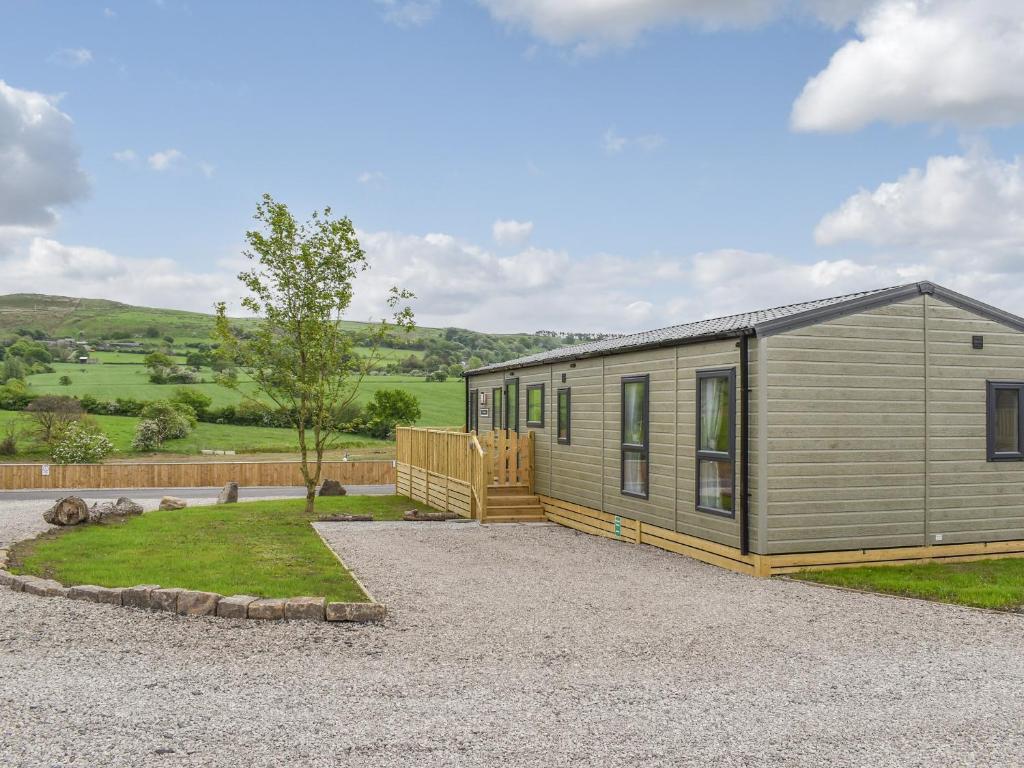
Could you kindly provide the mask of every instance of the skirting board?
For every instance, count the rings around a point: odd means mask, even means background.
[[[1008,541],[962,544],[771,555],[741,554],[739,549],[673,531],[629,518],[615,515],[542,495],[540,499],[548,520],[584,532],[617,540],[651,545],[740,573],[761,577],[786,574],[802,570],[820,570],[871,565],[888,565],[948,561],[964,561],[1024,556],[1024,541]]]

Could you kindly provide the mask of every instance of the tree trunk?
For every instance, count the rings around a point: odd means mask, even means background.
[[[312,517],[315,513],[315,509],[316,487],[315,483],[307,483],[307,487],[305,512],[308,517]]]

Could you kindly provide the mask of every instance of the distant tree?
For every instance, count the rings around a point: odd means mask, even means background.
[[[37,363],[47,364],[52,362],[52,356],[48,349],[42,344],[37,341],[28,341],[24,339],[20,339],[8,347],[7,352],[7,357],[16,357],[21,359],[27,364]]]
[[[53,395],[44,395],[35,399],[26,407],[26,411],[35,425],[35,430],[41,442],[49,444],[65,430],[69,424],[81,419],[85,413],[79,401],[72,397]]]
[[[261,230],[248,231],[246,256],[254,266],[238,276],[248,293],[241,301],[243,307],[261,319],[245,339],[234,333],[223,302],[218,305],[216,331],[224,356],[248,372],[258,396],[276,405],[279,411],[287,414],[298,434],[301,473],[306,487],[306,512],[314,513],[316,488],[321,478],[323,455],[337,429],[333,414],[353,401],[367,372],[377,368],[380,343],[388,339],[394,328],[412,329],[414,316],[408,306],[398,307],[413,294],[392,287],[388,302],[395,325],[383,322],[358,332],[346,329],[342,318],[352,302],[355,277],[369,266],[349,218],[334,218],[329,207],[300,225],[286,206],[265,194],[254,216]],[[366,355],[353,352],[356,345],[369,347]]]
[[[467,362],[467,370],[472,370],[483,366],[484,362],[478,355],[472,355]]]
[[[173,336],[168,335],[164,335],[163,340],[168,344],[173,344],[175,340]]]
[[[176,368],[175,364],[172,358],[163,352],[153,352],[146,355],[143,359],[144,365],[149,368],[150,372],[149,378],[152,383],[159,384],[163,384],[168,382],[169,378]]]
[[[365,409],[371,435],[383,439],[392,434],[398,425],[411,425],[418,421],[422,415],[419,403],[415,396],[406,391],[397,389],[382,389],[376,391]]]
[[[170,400],[172,404],[177,403],[183,404],[191,408],[196,415],[200,417],[209,409],[213,402],[211,397],[198,390],[184,387],[178,387],[174,392]]]
[[[150,338],[155,339],[161,337],[161,332],[159,328],[155,326],[150,326],[145,329],[144,335],[146,338]]]
[[[3,365],[0,368],[0,383],[6,383],[13,380],[22,381],[27,374],[28,368],[20,358],[9,356],[3,361]]]
[[[69,386],[73,383],[69,375],[63,375],[59,377],[58,383],[62,386]]]

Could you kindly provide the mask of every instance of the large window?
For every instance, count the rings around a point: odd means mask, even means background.
[[[735,369],[721,370],[701,371],[697,373],[697,420],[696,489],[698,510],[732,517],[735,513],[735,477],[734,466],[735,444]]]
[[[1021,417],[1024,412],[1024,382],[1011,382],[989,381],[987,387],[987,457],[989,461],[1024,460],[1024,422]]]
[[[649,465],[649,375],[622,377],[621,385],[621,494],[647,499],[648,493]]]
[[[491,412],[492,430],[497,430],[503,428],[503,421],[504,415],[502,395],[504,391],[500,388],[492,388],[492,408]]]
[[[544,427],[544,384],[531,384],[526,386],[526,423],[528,427]]]
[[[468,427],[469,431],[478,432],[479,422],[479,392],[476,388],[469,391],[469,407],[468,411],[469,421]]]
[[[557,420],[557,443],[565,445],[569,445],[571,436],[570,426],[571,406],[571,389],[567,387],[557,389],[556,422]]]
[[[506,381],[505,388],[505,408],[504,427],[519,433],[519,378],[514,378]]]

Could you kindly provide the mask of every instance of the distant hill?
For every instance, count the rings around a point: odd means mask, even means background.
[[[50,338],[76,337],[89,341],[104,339],[137,339],[173,337],[177,345],[192,342],[209,342],[214,325],[214,315],[196,312],[135,306],[108,300],[34,294],[0,295],[0,335],[8,336],[19,331],[43,332]],[[419,327],[400,343],[399,349],[406,350],[420,359],[425,369],[432,370],[442,365],[464,362],[474,356],[487,363],[547,350],[597,336],[592,334],[575,334],[565,335],[549,332],[513,334],[490,334],[462,329]],[[258,322],[248,318],[238,318],[234,322],[243,328]],[[351,322],[352,328],[361,327],[363,323]]]

